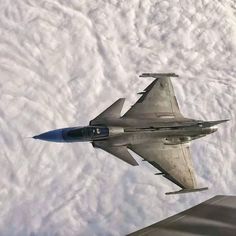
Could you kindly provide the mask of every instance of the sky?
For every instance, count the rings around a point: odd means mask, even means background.
[[[235,122],[236,86],[236,0],[200,0],[165,0],[161,1],[147,0],[95,0],[44,0],[0,0],[0,167],[0,235],[9,236],[45,236],[80,235],[85,236],[102,235],[115,236],[127,234],[195,205],[213,196],[221,194],[236,194],[235,174],[236,170]],[[85,125],[121,96],[127,98],[122,114],[138,99],[137,93],[143,90],[152,80],[138,77],[142,72],[173,72],[181,76],[172,80],[181,111],[187,117],[206,120],[231,119],[227,123],[219,125],[218,132],[193,142],[190,146],[199,187],[209,186],[209,190],[204,192],[166,196],[165,193],[179,188],[163,177],[153,175],[153,170],[135,156],[140,163],[140,167],[132,167],[101,150],[95,149],[88,143],[79,143],[67,144],[42,142],[29,138],[35,135],[50,130],[63,127]]]

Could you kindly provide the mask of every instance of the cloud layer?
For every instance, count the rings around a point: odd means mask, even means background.
[[[20,1],[0,1],[0,89],[1,93],[0,106],[0,164],[1,168],[0,189],[0,235],[10,236],[19,235],[41,236],[50,235],[124,235],[185,209],[217,194],[236,194],[235,173],[236,167],[235,124],[236,84],[235,54],[236,48],[236,15],[234,1],[179,1],[175,0],[163,1],[146,0],[142,1],[74,1],[59,0],[47,1],[28,0]],[[192,142],[192,154],[199,185],[210,187],[209,191],[177,196],[164,196],[165,192],[177,189],[174,185],[163,178],[155,176],[140,162],[141,167],[131,167],[101,150],[95,150],[89,143],[61,144],[41,142],[27,138],[47,130],[63,127],[86,124],[119,97],[126,97],[125,110],[137,99],[137,93],[150,83],[150,79],[139,79],[138,75],[143,72],[175,72],[181,76],[172,81],[183,113],[188,117],[210,120],[230,118],[230,123],[220,125],[218,132],[205,138]]]

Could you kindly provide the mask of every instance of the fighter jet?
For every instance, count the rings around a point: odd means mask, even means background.
[[[125,99],[120,98],[104,111],[95,118],[89,122],[89,125],[84,127],[72,127],[54,130],[35,136],[33,138],[47,141],[58,142],[91,142],[94,148],[99,148],[134,166],[139,165],[127,149],[130,149],[152,165],[159,171],[156,175],[161,175],[180,187],[181,189],[177,191],[166,193],[167,194],[172,194],[192,192],[205,190],[208,188],[198,188],[193,169],[193,165],[190,153],[189,146],[190,141],[203,137],[216,131],[219,124],[229,120],[207,121],[191,119],[184,117],[181,113],[176,99],[171,81],[171,77],[179,77],[174,73],[144,73],[139,77],[154,77],[154,81],[141,92],[141,96],[135,104],[122,116],[120,115]]]

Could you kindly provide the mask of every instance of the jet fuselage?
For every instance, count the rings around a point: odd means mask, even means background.
[[[188,144],[193,140],[200,138],[216,131],[217,127],[215,126],[228,120],[210,121],[205,121],[186,118],[180,111],[179,107],[170,78],[171,77],[179,77],[173,73],[144,73],[139,77],[153,77],[155,78],[142,92],[137,93],[141,95],[137,101],[121,117],[121,112],[126,98],[120,98],[89,122],[89,126],[77,127],[72,127],[54,130],[35,136],[33,138],[47,141],[58,142],[91,142],[94,148],[99,148],[127,163],[133,166],[140,165],[128,150],[130,150],[137,154],[144,160],[148,162],[159,171],[158,175],[161,175],[181,188],[181,190],[167,193],[165,194],[175,194],[200,191],[206,190],[208,188],[198,188],[193,170],[193,165]]]
[[[134,144],[149,142],[154,142],[158,139],[163,138],[164,144],[169,145],[179,144],[188,142],[214,132],[218,129],[215,125],[224,121],[216,121],[206,122],[198,120],[193,120],[187,119],[183,121],[161,120],[156,121],[154,120],[143,120],[133,119],[130,121],[121,118],[118,120],[111,120],[101,121],[101,125],[92,125],[81,127],[73,127],[65,128],[49,131],[33,137],[33,138],[47,141],[58,142],[83,142],[87,141],[89,142],[105,140],[109,141],[110,145],[114,146]]]

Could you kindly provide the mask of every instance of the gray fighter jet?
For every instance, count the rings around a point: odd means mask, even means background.
[[[191,192],[206,190],[208,188],[198,188],[195,177],[189,147],[190,141],[207,135],[216,131],[217,129],[216,125],[228,120],[210,121],[205,121],[186,118],[181,114],[173,89],[170,77],[178,77],[178,75],[171,73],[144,73],[140,77],[154,77],[155,79],[143,92],[139,93],[141,96],[135,104],[121,117],[120,115],[125,99],[121,98],[114,103],[94,119],[90,121],[89,126],[81,127],[73,127],[54,130],[32,137],[35,139],[57,142],[78,142],[87,141],[92,143],[93,147],[102,149],[133,166],[138,165],[136,161],[128,151],[129,148],[160,171],[156,174],[163,176],[179,186],[181,190],[165,194],[171,194]]]

